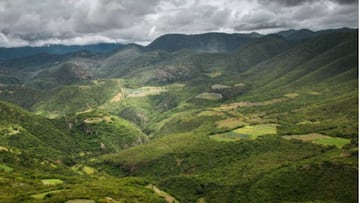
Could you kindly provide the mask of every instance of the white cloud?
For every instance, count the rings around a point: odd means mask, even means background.
[[[14,0],[2,0],[0,4],[0,46],[42,45],[48,43],[76,43],[80,44],[102,42],[148,42],[163,34],[170,33],[197,33],[214,31],[227,32],[246,32],[257,31],[266,33],[283,29],[298,28],[322,29],[340,27],[358,27],[358,3],[354,0],[256,0],[249,1],[241,0],[114,0],[44,0],[40,1]]]

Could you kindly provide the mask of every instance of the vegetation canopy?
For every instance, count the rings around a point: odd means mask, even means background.
[[[70,203],[85,202],[149,202],[180,203],[261,202],[358,202],[358,29],[344,29],[316,31],[293,30],[267,35],[210,33],[195,35],[170,34],[162,36],[146,46],[132,44],[117,46],[113,44],[84,47],[88,52],[76,47],[49,46],[43,49],[48,54],[31,53],[31,48],[24,48],[17,56],[12,48],[3,56],[0,65],[0,202],[66,202]],[[93,52],[90,50],[111,50],[111,52]]]

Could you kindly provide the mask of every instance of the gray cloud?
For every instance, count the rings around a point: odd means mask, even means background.
[[[259,0],[262,4],[267,4],[274,3],[279,4],[283,6],[295,6],[302,5],[308,3],[312,3],[319,2],[319,1],[319,0]],[[328,0],[339,4],[356,4],[357,2],[357,0]],[[323,1],[325,0],[320,0],[320,1]]]
[[[358,2],[358,0],[333,0],[336,2],[342,4],[357,4]]]
[[[302,4],[315,2],[317,0],[260,0],[261,3],[266,4],[274,3],[279,4],[285,6],[295,6],[302,5]]]
[[[297,29],[301,28],[320,29],[342,27],[358,27],[358,0],[255,0],[251,1],[239,0],[140,0],[136,1],[130,0],[48,0],[34,1],[30,2],[26,0],[2,0],[0,4],[0,46],[18,46],[31,45],[38,46],[50,43],[75,44],[82,44],[102,42],[131,42],[146,43],[165,33],[197,33],[213,31],[228,32],[256,31],[266,33],[274,31],[293,28]]]

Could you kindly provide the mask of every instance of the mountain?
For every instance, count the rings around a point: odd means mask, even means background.
[[[49,154],[48,158],[54,160],[68,156],[61,151],[68,151],[70,153],[77,148],[70,144],[76,142],[69,136],[65,136],[64,132],[62,132],[49,120],[35,115],[20,108],[13,105],[1,102],[0,105],[1,114],[2,144],[8,151],[17,151],[26,154],[31,154],[35,156],[44,158],[48,154]],[[50,133],[52,137],[48,137]],[[73,150],[71,150],[71,146],[73,146]]]
[[[62,45],[52,45],[37,47],[29,47],[31,46],[25,47],[4,48],[0,48],[0,61],[1,61],[29,56],[46,53],[49,54],[59,55],[64,54],[81,51],[88,51],[94,53],[107,53],[119,48],[123,45],[122,44],[112,43],[98,43],[100,44],[80,45],[68,45],[70,46]]]
[[[27,153],[37,156],[42,159],[46,158],[53,161],[57,158],[67,158],[84,150],[95,153],[101,153],[114,151],[118,151],[123,148],[146,142],[147,138],[136,126],[120,118],[99,111],[89,110],[80,113],[68,115],[66,118],[55,121],[41,117],[11,104],[0,101],[0,109],[2,113],[1,119],[2,141],[2,146],[7,148],[7,150]],[[100,147],[102,142],[104,147]]]
[[[243,71],[255,65],[273,57],[289,49],[291,46],[287,40],[283,38],[276,35],[269,35],[251,41],[242,47],[241,47],[234,51],[233,56],[236,61],[234,65],[238,70]]]
[[[86,51],[79,51],[60,55],[56,55],[44,53],[45,54],[38,54],[21,58],[7,60],[0,63],[0,75],[3,79],[0,83],[4,85],[10,85],[14,84],[21,85],[25,84],[30,87],[40,89],[50,89],[58,86],[61,84],[69,84],[75,81],[80,81],[88,79],[92,77],[100,64],[98,63],[104,55],[96,54]]]
[[[49,83],[53,82],[59,84],[70,84],[78,81],[90,79],[92,76],[92,74],[89,69],[81,65],[73,63],[65,63],[63,64],[62,64],[56,69],[52,71],[46,70],[40,72],[35,78],[35,79],[39,79],[44,81],[49,79]]]
[[[247,75],[252,75],[252,80],[262,75],[266,75],[266,77],[261,80],[259,85],[264,87],[265,86],[274,85],[276,81],[287,80],[278,86],[283,86],[300,79],[305,76],[309,77],[311,72],[320,70],[322,68],[331,67],[336,70],[323,69],[321,74],[317,75],[323,78],[313,78],[309,81],[315,82],[319,82],[325,79],[326,76],[331,77],[330,73],[337,75],[357,66],[356,55],[353,50],[356,50],[357,37],[356,39],[357,32],[341,32],[339,33],[332,33],[314,38],[283,53],[275,57],[270,61],[266,63],[262,63],[257,66],[251,67],[253,68],[244,74]]]
[[[206,33],[204,34],[191,35],[175,34],[169,34],[161,36],[148,45],[147,48],[154,50],[161,50],[171,52],[177,51],[183,49],[191,49],[196,51],[215,52],[224,52],[231,51],[239,47],[247,42],[252,39],[259,36],[255,34],[236,34],[214,33]]]
[[[291,29],[291,30],[282,31],[277,33],[277,34],[282,36],[289,40],[298,41],[306,39],[312,38],[318,35],[317,33],[308,29],[304,29],[296,30]]]
[[[326,30],[314,31],[307,29],[302,29],[296,30],[292,29],[278,32],[277,34],[291,41],[300,41],[316,37],[320,35],[325,34],[336,32],[350,32],[353,30],[349,28],[342,28],[340,29],[330,29]]]
[[[124,67],[127,67],[130,62],[140,56],[145,52],[144,47],[141,46],[136,44],[128,44],[116,50],[109,54],[109,56],[105,58],[102,62],[101,67],[102,74],[106,75],[110,75],[118,71],[122,71],[120,70]]]

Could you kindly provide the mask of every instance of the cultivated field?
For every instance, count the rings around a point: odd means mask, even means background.
[[[350,143],[350,140],[345,138],[333,137],[316,133],[309,133],[311,134],[295,135],[291,135],[281,136],[285,139],[295,139],[322,145],[329,146],[335,146],[339,148],[341,148],[345,145]]]
[[[217,141],[236,141],[242,139],[255,139],[260,136],[267,135],[273,135],[277,133],[276,128],[277,124],[260,124],[258,125],[249,125],[244,127],[238,128],[229,132],[223,133],[221,134],[211,135],[210,138]]]
[[[196,98],[201,99],[209,100],[214,101],[222,99],[223,97],[222,95],[218,93],[204,92],[196,96]]]
[[[249,125],[245,122],[242,121],[244,120],[238,117],[235,118],[229,118],[222,120],[216,121],[216,124],[218,128],[226,128],[231,129],[246,125]]]
[[[59,179],[42,179],[41,182],[43,185],[54,185],[63,184],[63,181]]]
[[[165,92],[168,90],[164,87],[146,86],[135,89],[132,89],[124,88],[124,92],[126,96],[126,97],[130,98],[139,97],[143,97],[153,95],[157,95],[163,92]]]

